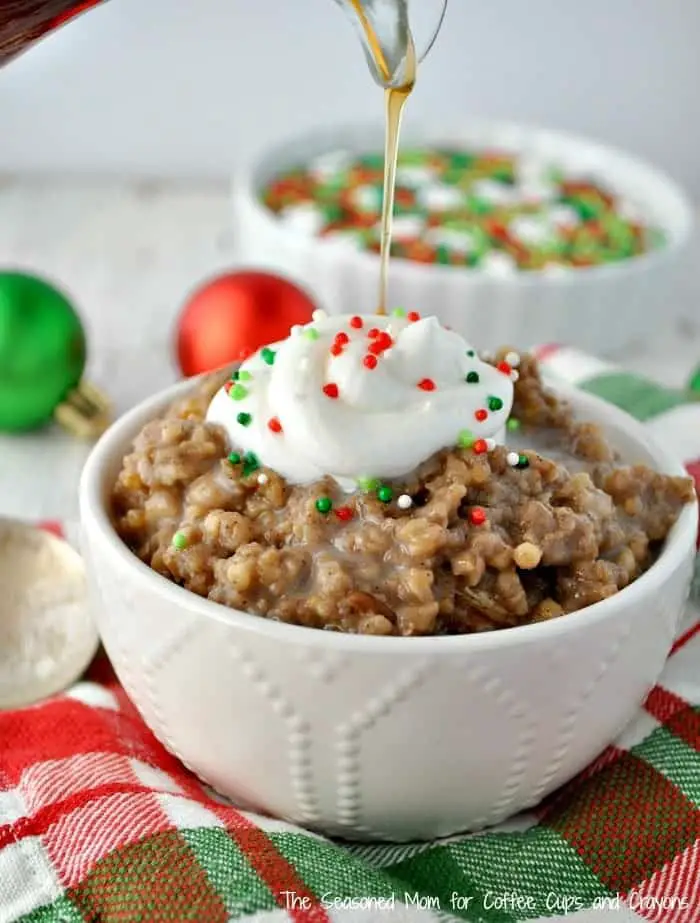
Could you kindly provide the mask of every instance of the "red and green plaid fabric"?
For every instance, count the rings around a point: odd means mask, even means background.
[[[465,920],[504,923],[529,920],[644,920],[656,923],[693,923],[700,920],[700,612],[691,606],[660,681],[623,735],[581,775],[531,812],[481,834],[416,845],[351,845],[334,843],[279,821],[237,810],[207,789],[154,739],[119,686],[105,657],[98,658],[84,680],[62,695],[40,705],[0,715],[0,923],[122,923],[158,921],[216,923],[247,917],[254,923],[324,923],[348,919]],[[549,349],[542,360],[554,372],[635,412],[689,460],[688,467],[700,482],[700,404],[684,403],[647,384],[567,351]],[[700,601],[700,569],[693,595]]]

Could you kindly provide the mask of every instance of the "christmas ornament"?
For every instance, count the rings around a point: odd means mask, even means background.
[[[108,406],[105,398],[90,385],[82,381],[87,352],[85,334],[81,321],[65,295],[43,279],[21,272],[0,272],[0,431],[15,432],[36,429],[54,420],[76,435],[87,437],[99,435],[106,427],[108,420]]]
[[[700,365],[695,370],[690,378],[688,385],[688,390],[698,395],[700,400]]]
[[[310,323],[315,306],[309,296],[295,284],[284,278],[261,271],[238,271],[224,274],[206,282],[189,299],[179,319],[177,327],[177,357],[181,372],[187,377],[215,370],[233,362],[243,359],[264,345],[286,338],[293,325]]]

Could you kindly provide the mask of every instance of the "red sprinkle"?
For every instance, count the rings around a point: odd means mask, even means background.
[[[363,322],[361,317],[357,316],[350,317],[349,323],[352,328],[357,329],[361,329],[363,326]]]
[[[486,521],[487,517],[484,509],[480,507],[474,507],[469,513],[469,519],[472,525],[478,526],[483,525]]]
[[[336,342],[331,346],[330,351],[333,356],[340,356],[343,352],[343,345]]]
[[[435,382],[429,378],[425,378],[418,382],[417,387],[425,391],[434,391],[436,388]]]
[[[390,335],[384,332],[380,332],[378,335],[369,346],[368,348],[370,352],[376,355],[380,354],[390,348],[394,342]]]
[[[485,421],[488,417],[488,412],[484,409],[480,409],[475,412],[475,417],[477,421],[481,422]]]
[[[474,443],[472,447],[474,454],[482,454],[486,453],[488,449],[486,441],[483,439],[477,439]]]
[[[324,386],[322,390],[324,394],[328,397],[332,399],[337,399],[339,395],[339,391],[338,386],[334,383],[329,383]]]
[[[352,508],[346,506],[340,507],[335,510],[335,514],[338,519],[345,522],[349,521],[353,518],[354,514]]]
[[[418,312],[412,311],[407,314],[407,320],[410,322],[416,322],[420,320],[420,315]]]
[[[344,332],[338,332],[335,337],[335,343],[341,345],[341,346],[346,345],[349,341],[348,335]]]
[[[224,387],[225,393],[227,393],[228,394],[233,386],[234,382],[230,380],[225,383]]]
[[[272,432],[277,433],[282,432],[282,426],[278,418],[274,417],[268,421],[268,427]]]
[[[372,370],[376,368],[378,361],[375,355],[369,354],[364,357],[363,362],[364,365],[367,369]]]
[[[373,339],[379,337],[381,332],[378,328],[374,327],[376,328],[371,328],[368,332],[367,336]]]
[[[506,375],[510,375],[512,371],[511,366],[507,362],[503,361],[498,363],[497,368],[501,372]]]

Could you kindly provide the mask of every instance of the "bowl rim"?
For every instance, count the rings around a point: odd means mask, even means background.
[[[698,496],[682,510],[659,557],[650,568],[635,581],[613,596],[560,618],[496,631],[460,635],[404,637],[362,635],[330,631],[280,622],[233,609],[201,597],[158,574],[136,556],[117,535],[108,515],[105,494],[107,471],[115,467],[142,426],[175,399],[195,387],[207,374],[180,381],[141,402],[113,423],[93,447],[83,468],[79,486],[79,498],[82,540],[91,543],[98,540],[115,563],[128,570],[134,583],[143,588],[144,594],[156,593],[174,606],[226,624],[231,628],[266,636],[271,640],[324,648],[338,652],[416,654],[450,654],[532,644],[590,628],[598,623],[615,617],[616,611],[644,603],[644,595],[657,593],[682,564],[685,557],[694,550],[698,529]],[[589,406],[606,428],[624,434],[651,455],[658,470],[676,476],[688,476],[683,466],[647,433],[642,424],[623,411],[595,396],[543,376],[547,386],[585,412]]]
[[[665,171],[622,149],[583,135],[524,122],[473,119],[460,128],[452,129],[423,123],[420,128],[404,127],[402,140],[423,145],[484,143],[468,139],[475,137],[494,136],[494,145],[507,146],[497,140],[502,136],[516,136],[522,140],[512,149],[519,149],[526,137],[534,143],[551,143],[574,151],[579,148],[644,175],[648,183],[671,201],[680,218],[676,222],[664,222],[664,229],[673,236],[658,249],[613,263],[571,269],[560,274],[529,273],[521,272],[509,276],[493,278],[472,267],[419,263],[404,259],[394,260],[393,271],[400,271],[408,284],[412,278],[421,279],[430,273],[445,281],[457,278],[466,278],[487,288],[546,286],[553,288],[615,280],[647,270],[678,255],[689,245],[696,225],[696,216],[692,201],[682,186]],[[343,124],[332,129],[320,127],[278,141],[257,151],[234,173],[232,187],[234,206],[243,207],[277,234],[298,246],[313,250],[314,258],[327,260],[342,259],[349,268],[359,271],[377,271],[379,256],[366,251],[340,250],[332,243],[320,237],[300,235],[286,228],[264,204],[259,195],[260,186],[271,174],[288,164],[294,152],[304,148],[321,153],[348,146],[357,150],[371,144],[373,149],[384,128],[378,123]]]

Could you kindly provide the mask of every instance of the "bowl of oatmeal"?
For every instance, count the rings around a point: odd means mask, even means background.
[[[129,695],[157,737],[204,780],[238,803],[335,836],[356,839],[426,839],[493,824],[533,804],[578,772],[618,734],[658,677],[681,618],[692,572],[698,513],[691,481],[633,419],[590,395],[547,386],[532,358],[508,348],[486,357],[434,318],[398,311],[393,317],[322,315],[232,369],[176,386],[139,406],[114,424],[93,450],[80,482],[84,543],[102,640]]]
[[[631,155],[586,138],[532,126],[471,120],[460,130],[413,126],[408,107],[399,156],[390,278],[390,307],[431,304],[442,321],[466,335],[478,329],[480,347],[494,349],[506,341],[528,346],[542,342],[563,342],[594,353],[618,351],[663,329],[684,313],[683,274],[694,224],[694,205],[672,179]],[[302,279],[321,307],[342,314],[374,303],[376,296],[383,161],[383,126],[338,126],[285,139],[259,153],[235,178],[233,201],[238,257],[243,264],[260,265]]]

